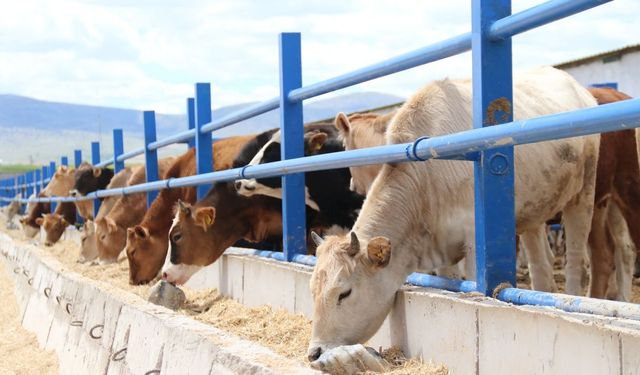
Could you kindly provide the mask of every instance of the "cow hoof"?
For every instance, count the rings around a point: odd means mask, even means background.
[[[311,363],[311,367],[315,369],[327,372],[333,375],[350,375],[369,371],[374,372],[384,372],[386,363],[374,349],[365,347],[360,344],[346,346],[340,346],[326,351],[315,361]]]
[[[150,294],[148,298],[149,302],[166,307],[172,310],[177,310],[184,304],[186,297],[183,291],[179,288],[168,282],[161,280],[150,289]]]

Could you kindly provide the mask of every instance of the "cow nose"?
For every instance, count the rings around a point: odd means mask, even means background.
[[[162,279],[166,281],[168,277],[167,273],[165,272],[163,272],[162,275]]]
[[[70,196],[75,197],[78,195],[78,191],[74,189],[75,190],[71,190],[70,192]]]
[[[242,188],[242,182],[240,181],[235,181],[234,185],[237,192],[238,191]]]
[[[52,242],[48,241],[45,241],[45,246],[52,246]]]
[[[313,348],[308,351],[308,358],[309,362],[313,362],[319,358],[322,353],[322,349],[319,347],[315,347],[317,348]]]

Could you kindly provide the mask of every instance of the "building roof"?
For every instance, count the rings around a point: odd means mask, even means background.
[[[563,69],[577,66],[594,61],[610,57],[621,56],[633,52],[640,51],[640,44],[636,44],[627,46],[617,49],[600,53],[593,55],[561,63],[555,65],[556,68]]]

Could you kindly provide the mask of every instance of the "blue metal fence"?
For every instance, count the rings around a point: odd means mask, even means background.
[[[147,168],[147,183],[128,187],[98,191],[83,197],[51,197],[38,200],[56,202],[90,200],[110,196],[147,192],[151,199],[159,189],[192,186],[198,186],[198,197],[202,197],[212,183],[237,179],[283,176],[283,223],[284,253],[254,252],[258,255],[310,265],[315,264],[315,257],[306,256],[305,225],[304,172],[381,163],[437,159],[473,160],[475,164],[477,282],[454,280],[420,274],[412,274],[407,281],[416,285],[437,287],[455,291],[478,291],[491,296],[503,282],[515,285],[515,243],[513,146],[523,144],[625,129],[640,126],[640,100],[633,100],[522,121],[513,121],[510,109],[506,110],[499,126],[483,123],[490,103],[501,100],[510,108],[512,97],[511,36],[605,3],[610,0],[552,0],[511,16],[511,0],[472,0],[472,31],[337,77],[306,86],[301,85],[300,33],[280,33],[280,96],[248,107],[219,119],[211,119],[211,94],[209,84],[196,84],[195,97],[187,100],[188,130],[160,140],[155,139],[155,114],[151,111],[144,112],[145,146],[124,154],[121,132],[114,131],[114,158],[102,162],[92,153],[94,166],[114,165],[120,170],[125,160],[144,154]],[[444,136],[417,139],[413,142],[307,157],[303,157],[303,142],[302,101],[333,91],[465,52],[470,49],[473,53],[474,129]],[[281,108],[282,161],[214,172],[211,151],[211,132],[277,108]],[[157,149],[171,144],[185,142],[196,149],[197,172],[195,176],[157,180]],[[569,297],[505,287],[496,294],[499,299],[517,303],[549,305],[573,311],[595,312],[587,298]],[[1,181],[0,190],[6,192],[0,199],[8,203],[17,190],[30,186],[24,183],[24,175],[16,181]],[[75,164],[79,164],[82,155],[76,149]],[[630,316],[640,316],[634,311]]]

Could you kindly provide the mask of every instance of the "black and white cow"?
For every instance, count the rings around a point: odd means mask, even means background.
[[[319,212],[315,224],[321,227],[334,226],[350,229],[357,217],[358,212],[363,203],[364,197],[350,190],[351,173],[347,167],[338,169],[309,172],[305,174],[305,198],[307,206]],[[305,156],[333,153],[345,150],[333,124],[306,125],[304,136],[304,152]],[[269,178],[237,180],[235,184],[236,190],[244,196],[264,195],[282,199],[281,177],[269,177]],[[271,138],[258,152],[248,165],[254,165],[272,162],[281,160],[281,131],[276,131]]]

